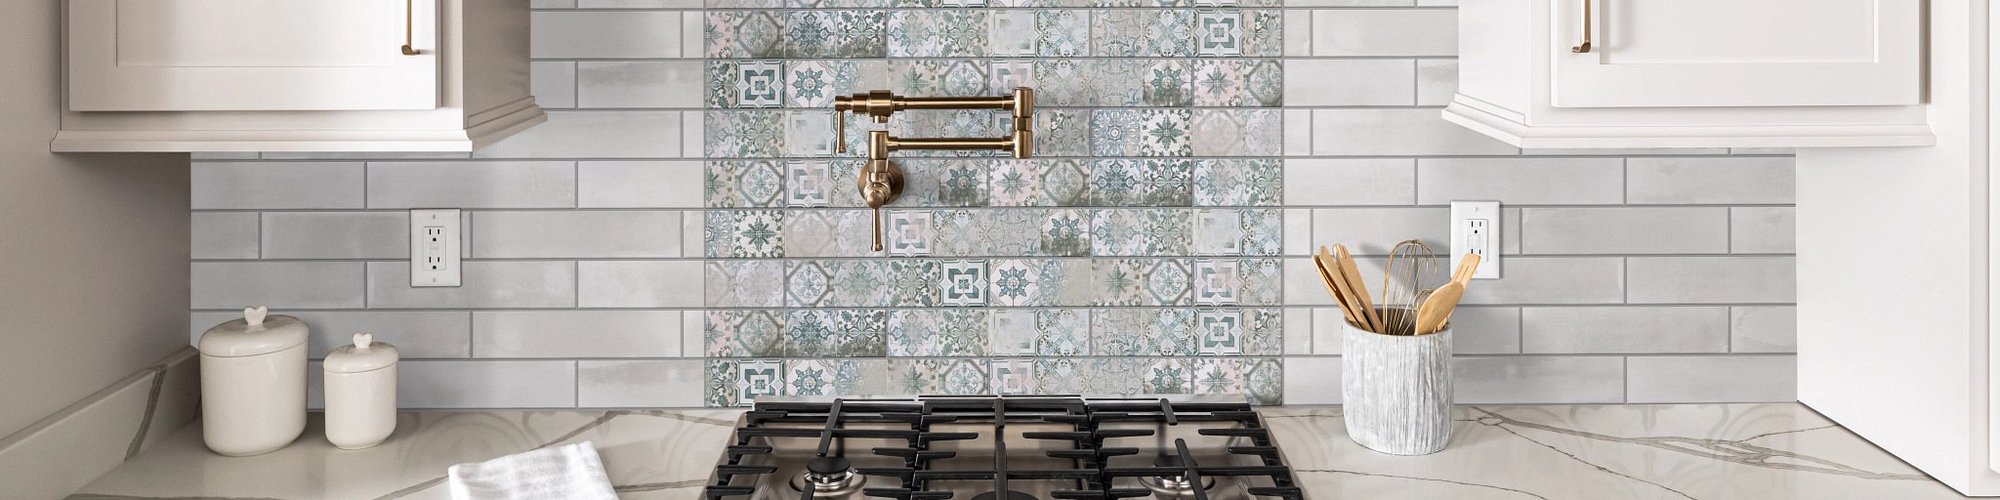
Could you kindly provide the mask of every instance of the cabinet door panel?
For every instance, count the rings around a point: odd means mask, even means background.
[[[431,109],[438,106],[437,0],[71,0],[69,14],[69,108],[78,111],[181,111]],[[410,9],[414,55],[403,55],[405,8]]]
[[[1919,0],[1550,0],[1553,27],[1552,104],[1558,107],[1834,106],[1869,105],[1905,105],[1919,103],[1921,86],[1921,13]],[[1594,44],[1588,53],[1571,53],[1571,47],[1581,41],[1586,1],[1590,3]]]

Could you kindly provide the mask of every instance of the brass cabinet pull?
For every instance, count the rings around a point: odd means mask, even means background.
[[[414,22],[413,13],[413,5],[416,0],[405,0],[405,42],[401,47],[401,53],[404,55],[419,55],[420,51],[415,50],[413,46],[413,26]]]
[[[1593,21],[1592,8],[1592,0],[1582,0],[1582,39],[1580,44],[1572,47],[1572,53],[1589,53],[1592,49],[1592,41],[1593,37],[1592,28]]]

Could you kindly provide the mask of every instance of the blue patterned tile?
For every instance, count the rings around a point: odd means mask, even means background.
[[[930,307],[935,306],[939,294],[937,289],[940,278],[939,265],[935,261],[904,259],[890,260],[885,277],[885,281],[881,283],[888,290],[887,304],[893,307]]]
[[[818,261],[789,261],[787,264],[786,305],[792,307],[822,307],[828,305],[832,294],[832,273]]]
[[[1198,353],[1202,355],[1240,355],[1244,353],[1244,344],[1245,328],[1243,315],[1240,310],[1202,310],[1197,312],[1195,325]]]
[[[987,32],[989,55],[1000,57],[1034,56],[1036,52],[1038,39],[1037,26],[1037,16],[1040,11],[1020,10],[996,10],[991,12]]]
[[[1196,353],[1193,332],[1193,311],[1189,309],[1153,309],[1120,308],[1093,310],[1091,329],[1095,354],[1110,356],[1192,356]]]
[[[1092,354],[1090,333],[1091,311],[1086,309],[1045,309],[1034,311],[1036,334],[1034,342],[1034,354],[1041,356],[1071,357],[1078,356],[1088,356]]]
[[[784,47],[783,38],[785,28],[777,13],[766,11],[711,11],[705,17],[705,44],[707,58],[767,58],[782,56]]]
[[[706,384],[704,402],[707,407],[733,407],[741,405],[737,388],[737,384],[740,378],[736,361],[724,359],[710,359],[705,365],[705,377]]]
[[[885,213],[884,246],[889,255],[900,256],[928,256],[932,254],[931,246],[936,234],[931,212],[923,210],[890,210]]]
[[[992,261],[989,295],[990,304],[1005,306],[1025,306],[1041,304],[1040,273],[1040,266],[1034,261],[1015,259]]]
[[[987,236],[990,227],[987,223],[988,211],[954,210],[939,210],[931,213],[933,236],[931,251],[933,255],[944,256],[976,256],[990,254]]]
[[[826,303],[836,306],[849,307],[862,306],[875,307],[884,304],[890,297],[889,290],[885,285],[889,279],[890,267],[889,263],[877,260],[844,260],[824,262],[832,278],[831,298]]]
[[[785,189],[784,178],[776,162],[765,160],[752,161],[711,161],[706,164],[705,181],[705,194],[707,206],[715,208],[738,208],[775,207],[783,203],[780,196]]]
[[[1090,11],[1080,10],[1042,10],[1034,12],[1035,53],[1043,57],[1074,57],[1091,55],[1090,46],[1092,41]]]
[[[1211,306],[1236,304],[1238,300],[1237,294],[1241,286],[1241,277],[1238,267],[1238,262],[1232,260],[1196,259],[1192,261],[1193,300],[1194,304]]]
[[[1245,305],[1283,305],[1283,273],[1281,260],[1274,259],[1246,259],[1239,262],[1238,269],[1241,277],[1237,294],[1238,302]]]
[[[782,396],[788,394],[784,376],[783,361],[772,359],[770,360],[744,360],[737,362],[737,373],[741,374],[736,382],[736,397],[741,404],[753,403],[756,398],[766,396]]]
[[[1194,17],[1192,11],[1175,9],[1150,10],[1152,9],[1094,10],[1091,24],[1094,55],[1117,57],[1188,57],[1196,55],[1194,39]]]
[[[709,158],[764,158],[781,156],[786,149],[784,141],[785,137],[784,112],[775,110],[751,110],[717,111],[712,110],[705,113],[705,151]]]
[[[773,260],[718,260],[708,262],[705,268],[705,296],[708,307],[781,307],[784,296],[784,269],[782,262]]]
[[[727,257],[736,258],[770,258],[783,257],[783,236],[784,212],[775,210],[741,210],[731,211],[730,218],[735,222],[728,235],[730,248]]]
[[[1195,40],[1197,54],[1206,57],[1217,57],[1240,56],[1244,51],[1244,13],[1235,9],[1225,11],[1200,11],[1196,13]]]
[[[987,290],[988,286],[987,265],[986,261],[954,261],[942,261],[938,303],[942,306],[983,306],[987,304]]]
[[[1277,161],[1269,159],[1195,159],[1193,170],[1192,201],[1194,206],[1278,206],[1281,202],[1280,195],[1283,189],[1281,172]]]
[[[1191,359],[1188,364],[1190,369],[1193,393],[1203,395],[1239,395],[1245,392],[1243,373],[1246,365],[1241,358],[1212,358]]]
[[[774,108],[783,106],[785,84],[783,78],[785,72],[781,61],[743,61],[736,64],[738,76],[734,83],[734,99],[738,107],[749,108]]]
[[[1141,390],[1148,394],[1193,394],[1193,359],[1157,358],[1149,361],[1144,367]]]
[[[887,322],[888,330],[887,355],[897,357],[972,357],[988,355],[990,315],[985,309],[933,309],[929,310],[898,310],[890,312]]]
[[[785,206],[790,207],[827,207],[830,193],[836,185],[830,177],[829,163],[825,161],[791,160],[786,163],[785,189],[787,193]]]

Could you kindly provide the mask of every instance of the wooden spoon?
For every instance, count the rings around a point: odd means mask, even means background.
[[[1414,334],[1419,335],[1434,333],[1442,329],[1457,305],[1464,291],[1464,286],[1457,282],[1451,282],[1433,291],[1427,299],[1419,306]]]
[[[1376,333],[1387,333],[1380,330],[1384,322],[1380,314],[1373,306],[1369,299],[1367,289],[1358,268],[1350,254],[1344,245],[1335,244],[1333,248],[1340,270],[1345,281],[1349,283],[1351,289],[1370,321],[1377,327]]]

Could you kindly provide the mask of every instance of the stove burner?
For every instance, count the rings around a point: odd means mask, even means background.
[[[996,492],[991,491],[974,495],[971,500],[1038,500],[1036,497],[1030,494],[1014,490],[1007,491],[1004,499]]]
[[[1158,497],[1164,499],[1189,499],[1194,498],[1194,484],[1184,474],[1166,477],[1145,477],[1140,479],[1141,483],[1154,493]],[[1180,469],[1186,467],[1184,462],[1179,455],[1169,455],[1161,454],[1156,460],[1156,467]],[[1208,490],[1214,487],[1215,481],[1214,477],[1202,477],[1201,490]]]
[[[806,473],[793,478],[791,485],[795,491],[808,491],[809,486],[814,498],[838,498],[853,495],[859,492],[867,482],[867,477],[854,471],[846,459],[838,457],[823,457],[814,459],[808,463]]]

